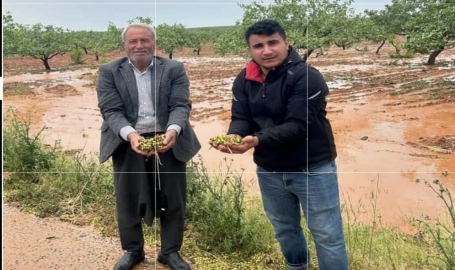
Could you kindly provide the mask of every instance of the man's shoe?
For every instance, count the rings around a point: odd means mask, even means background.
[[[145,260],[145,255],[144,251],[139,252],[127,251],[121,259],[115,264],[114,269],[115,270],[128,270],[132,269],[135,265]]]
[[[174,252],[166,255],[160,253],[158,257],[158,262],[159,262],[168,266],[173,270],[191,270],[190,266],[181,258],[178,252]]]

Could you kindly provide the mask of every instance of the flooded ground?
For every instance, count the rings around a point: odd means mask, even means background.
[[[425,214],[435,215],[443,210],[443,205],[429,188],[414,182],[418,177],[429,180],[440,179],[455,192],[455,82],[455,50],[443,51],[436,61],[441,63],[433,67],[422,65],[427,57],[418,55],[414,59],[396,60],[387,57],[392,48],[384,48],[378,57],[371,46],[369,52],[353,50],[331,49],[327,55],[309,58],[309,63],[323,73],[331,89],[328,99],[328,115],[334,130],[338,153],[339,181],[343,202],[357,211],[359,220],[367,222],[372,221],[373,216],[380,217],[380,223],[410,230],[408,219]],[[98,108],[94,82],[97,70],[89,65],[82,69],[45,73],[17,74],[17,69],[10,73],[4,72],[5,108],[13,105],[23,117],[29,114],[34,130],[47,126],[43,133],[45,143],[52,145],[57,141],[64,151],[81,151],[96,158],[99,144],[101,116]],[[232,170],[242,171],[249,194],[259,194],[251,151],[242,155],[227,155],[210,148],[207,142],[209,138],[226,132],[230,117],[231,88],[234,77],[245,65],[245,60],[238,57],[221,57],[210,55],[196,56],[176,54],[176,59],[184,62],[191,82],[191,95],[193,102],[191,122],[203,146],[200,156],[210,172],[215,173],[225,172],[229,163]],[[14,95],[18,82],[31,88],[27,95]],[[452,172],[448,177],[441,177],[444,171]]]

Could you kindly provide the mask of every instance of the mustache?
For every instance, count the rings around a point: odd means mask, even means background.
[[[137,50],[133,51],[133,53],[146,53],[149,51],[145,50]]]

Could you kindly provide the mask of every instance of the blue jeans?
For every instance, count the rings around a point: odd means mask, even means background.
[[[308,247],[301,225],[300,205],[301,205],[310,231],[314,239],[320,270],[348,270],[348,263],[345,242],[343,234],[339,196],[336,163],[332,161],[309,169],[309,173],[305,171],[293,173],[273,173],[258,166],[257,173],[265,211],[275,230],[275,235],[290,270],[301,270],[309,268],[310,261]]]

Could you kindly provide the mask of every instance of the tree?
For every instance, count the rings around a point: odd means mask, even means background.
[[[194,29],[188,30],[188,47],[193,48],[195,52],[199,55],[202,48],[204,44],[206,44],[210,39],[210,34],[209,30],[202,28],[197,28],[199,29]]]
[[[65,32],[62,28],[49,25],[45,26],[40,23],[32,25],[22,25],[14,22],[13,18],[10,12],[7,12],[3,17],[4,39],[4,54],[8,55],[15,54],[26,56],[30,56],[36,59],[40,59],[43,63],[46,70],[50,70],[49,60],[58,55],[62,55],[66,52],[70,51],[70,41],[68,32]]]
[[[74,45],[75,49],[83,49],[85,54],[89,54],[89,44],[91,40],[91,39],[95,37],[95,35],[93,31],[87,31],[83,30],[81,31],[72,31],[67,33],[70,41],[70,44]]]
[[[344,51],[348,47],[350,47],[354,43],[361,42],[363,35],[362,23],[362,19],[360,15],[356,15],[346,16],[340,14],[340,16],[335,16],[334,25],[335,26],[330,37],[332,43],[339,47],[342,47]]]
[[[91,50],[95,56],[95,60],[97,61],[99,60],[99,56],[105,53],[113,51],[117,49],[121,48],[122,36],[121,38],[122,29],[118,28],[110,21],[106,32],[98,33],[92,33],[92,37],[91,37],[88,45]]]
[[[144,23],[150,25],[152,25],[153,21],[150,17],[145,17],[137,16],[137,17],[131,20],[128,20],[128,24],[139,23]]]
[[[313,50],[308,48],[313,46],[313,44],[309,44],[310,37],[307,37],[308,31],[308,19],[307,21],[308,3],[304,4],[302,1],[296,0],[275,0],[275,4],[271,5],[264,4],[263,2],[255,2],[248,4],[239,4],[244,10],[243,18],[239,23],[242,32],[244,33],[249,26],[257,21],[272,18],[280,23],[286,32],[292,46],[298,49],[304,48],[311,52]],[[312,42],[319,42],[319,40],[312,39]]]
[[[455,47],[455,0],[416,0],[407,3],[413,15],[411,19],[406,23],[405,28],[407,33],[410,37],[406,43],[407,48],[420,53],[430,53],[427,63],[429,65],[434,65],[437,57],[443,50]]]
[[[379,46],[376,50],[376,54],[379,54],[380,49],[382,48],[387,40],[390,40],[390,36],[393,40],[393,33],[390,32],[391,29],[386,26],[387,22],[386,17],[383,10],[380,11],[374,10],[371,11],[365,10],[366,16],[362,24],[364,31],[364,37],[368,40],[376,43],[380,42]]]
[[[271,18],[279,22],[285,30],[290,40],[292,46],[298,49],[305,49],[306,53],[303,57],[305,61],[315,48],[326,47],[333,43],[345,47],[359,39],[357,29],[353,27],[354,23],[357,19],[353,17],[353,10],[349,8],[353,0],[309,0],[305,1],[295,0],[275,0],[275,4],[269,5],[259,2],[255,2],[248,4],[239,4],[244,10],[243,17],[239,24],[243,30],[256,21]]]
[[[17,44],[18,36],[17,37],[18,31],[18,24],[14,22],[11,12],[7,11],[3,16],[3,51],[4,55],[8,55],[15,54],[16,52],[16,48],[15,44]]]
[[[373,10],[366,10],[365,13],[367,17],[372,21],[368,26],[370,30],[366,35],[367,39],[374,42],[382,42],[376,51],[377,55],[387,40],[395,49],[399,55],[402,44],[397,43],[395,40],[395,35],[399,35],[403,36],[406,35],[404,26],[412,16],[412,14],[406,0],[392,0],[392,5],[385,5],[385,9],[379,11]]]
[[[38,23],[31,26],[27,25],[22,25],[16,24],[16,28],[14,32],[14,38],[10,42],[7,47],[10,48],[14,47],[14,49],[10,49],[9,53],[18,54],[24,56],[30,56],[36,59],[40,59],[43,63],[46,70],[50,70],[49,60],[58,55],[62,55],[70,50],[68,35],[64,31],[62,28],[50,25],[44,26],[40,23]]]
[[[240,28],[236,29],[227,29],[215,39],[213,47],[214,52],[223,56],[229,53],[240,55],[247,57],[246,44],[244,39],[243,32]]]
[[[172,59],[173,52],[184,47],[188,42],[187,30],[185,28],[182,24],[176,24],[172,25],[164,24],[160,24],[157,28],[157,38],[156,36],[157,42],[158,47],[165,51],[169,56],[170,59]]]

